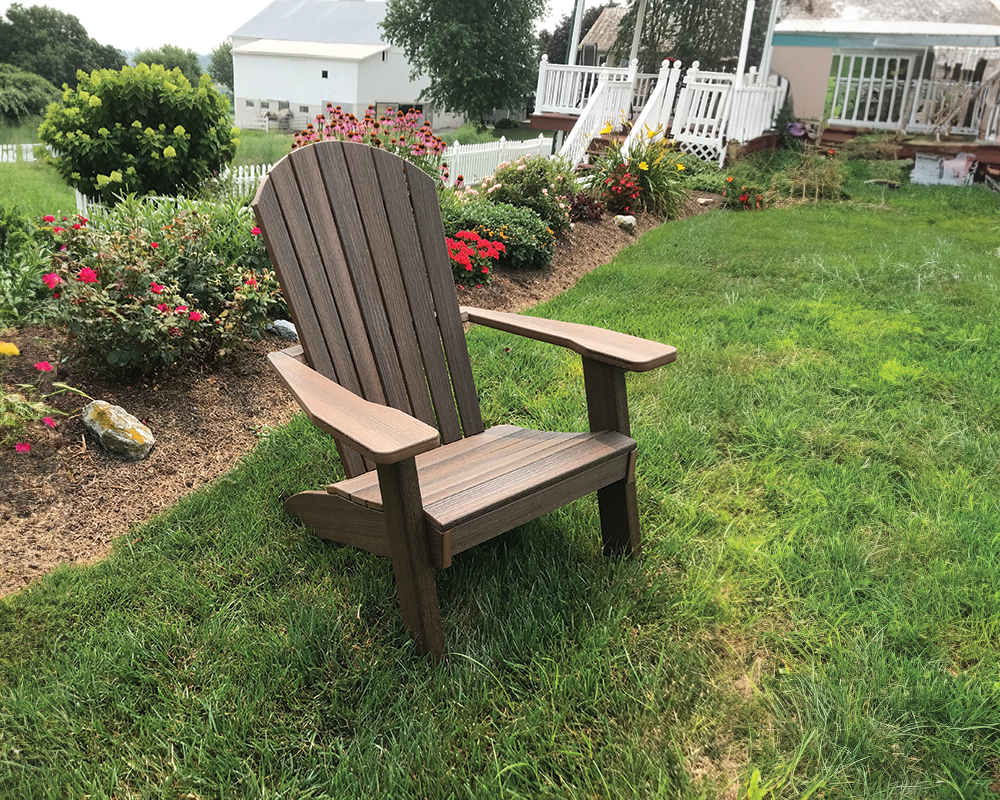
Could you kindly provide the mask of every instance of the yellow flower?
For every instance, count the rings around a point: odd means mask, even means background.
[[[172,158],[176,156],[176,151],[174,147],[169,145],[163,149],[163,153],[164,157],[168,158]]]
[[[638,166],[639,166],[639,169],[644,170],[648,170],[648,165],[645,161],[641,161]]]
[[[17,346],[12,343],[4,342],[0,341],[0,355],[9,356],[19,356],[19,351]]]
[[[93,107],[98,107],[102,106],[102,101],[100,97],[95,95],[91,95],[88,101],[89,105]]]
[[[677,169],[680,171],[681,171],[685,170],[685,166],[682,164],[678,163],[677,165]]]

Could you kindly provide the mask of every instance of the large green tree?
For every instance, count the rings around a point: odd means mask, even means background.
[[[648,0],[639,49],[640,72],[656,72],[665,57],[679,58],[686,67],[697,59],[701,68],[710,70],[727,69],[731,72],[736,66],[739,53],[747,0]],[[770,9],[770,0],[761,0],[755,8],[747,65],[759,65]],[[630,51],[639,0],[631,0],[620,27],[616,48],[626,53]]]
[[[49,104],[58,100],[60,96],[59,90],[49,82],[36,74],[24,71],[10,65],[0,63],[0,121],[15,123],[30,117],[43,114]]]
[[[230,91],[234,91],[234,79],[232,49],[232,43],[227,40],[216,47],[212,52],[207,71],[214,82],[226,86]]]
[[[132,59],[134,64],[138,65],[143,63],[151,66],[155,64],[163,65],[167,71],[178,68],[192,84],[197,84],[203,72],[198,55],[195,51],[169,44],[165,44],[157,48],[136,51]]]
[[[25,7],[19,3],[14,3],[5,11],[6,19],[0,16],[0,60],[24,70],[39,75],[59,88],[65,83],[74,88],[77,83],[77,70],[88,72],[98,69],[120,69],[126,62],[124,55],[111,45],[102,45],[89,36],[77,17],[46,6]]]
[[[421,95],[422,99],[481,124],[494,108],[507,108],[521,104],[534,88],[537,78],[537,38],[532,27],[545,8],[543,0],[388,0],[386,15],[381,25],[388,40],[404,49],[414,73],[428,75],[430,84]]]

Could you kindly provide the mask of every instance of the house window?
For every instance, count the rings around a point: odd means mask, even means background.
[[[321,73],[321,77],[324,79],[328,78],[328,70],[322,70]]]
[[[287,101],[279,101],[278,104],[278,109],[279,111],[283,110],[287,110],[289,107],[289,102]]]
[[[251,108],[255,107],[254,101],[252,100],[246,100],[245,102],[245,106]]]
[[[384,63],[387,59],[387,51],[383,50],[381,56],[382,54],[382,60]]]
[[[299,108],[299,112],[302,113],[308,113],[309,111],[309,106],[305,105],[300,105]]]
[[[269,102],[265,101],[261,101],[260,106],[261,109],[269,109]]]

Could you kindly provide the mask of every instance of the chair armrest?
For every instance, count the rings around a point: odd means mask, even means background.
[[[671,346],[587,325],[468,307],[460,307],[462,320],[479,324],[565,347],[593,360],[635,372],[644,372],[674,361],[676,357],[676,348]]]
[[[269,354],[268,359],[280,378],[313,423],[336,438],[345,442],[377,465],[393,464],[439,446],[439,431],[398,409],[367,401],[325,377],[297,359],[293,354],[286,350]]]

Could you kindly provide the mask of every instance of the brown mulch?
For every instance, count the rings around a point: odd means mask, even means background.
[[[21,356],[7,360],[4,389],[11,392],[19,384],[32,384],[44,393],[53,391],[52,382],[65,382],[94,398],[120,405],[151,427],[157,442],[148,459],[132,463],[109,455],[85,437],[79,410],[88,400],[66,393],[50,398],[50,404],[69,415],[56,417],[57,429],[31,426],[31,453],[16,453],[9,444],[0,454],[0,597],[16,591],[62,563],[88,564],[105,556],[113,539],[173,504],[177,499],[231,469],[255,444],[261,431],[285,423],[298,408],[266,364],[265,354],[289,344],[269,335],[250,349],[218,364],[125,385],[104,380],[63,359],[66,337],[52,329],[35,326],[0,332],[0,340],[16,343]],[[623,233],[607,217],[594,223],[577,223],[570,237],[559,243],[551,266],[545,270],[498,273],[492,284],[459,291],[460,304],[509,311],[519,311],[569,289],[586,273],[610,260],[620,249],[660,223],[654,218],[640,215],[635,235]],[[714,197],[695,192],[683,216],[701,213],[719,205]],[[33,365],[47,360],[55,369],[42,373]],[[698,204],[698,198],[712,198],[711,204]]]

